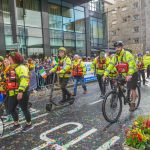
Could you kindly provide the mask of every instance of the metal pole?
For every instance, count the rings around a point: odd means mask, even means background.
[[[108,45],[107,46],[109,51],[109,21],[108,8],[107,10],[107,38],[108,44],[107,42]]]

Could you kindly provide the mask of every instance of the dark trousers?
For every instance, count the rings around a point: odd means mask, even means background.
[[[23,98],[21,100],[17,100],[17,95],[13,96],[9,96],[8,99],[8,109],[10,114],[12,115],[13,119],[15,122],[19,120],[18,113],[16,110],[17,105],[19,104],[20,107],[23,112],[24,115],[27,122],[31,122],[31,116],[30,112],[28,108],[29,95],[28,92],[26,92],[23,94]]]
[[[148,65],[147,68],[147,78],[149,78],[150,74],[150,65]]]
[[[97,77],[100,89],[102,95],[105,95],[106,91],[106,87],[104,82],[103,79],[103,75],[97,75]]]
[[[67,86],[69,79],[70,78],[60,78],[59,80],[62,92],[62,96],[63,100],[66,100],[67,97],[68,99],[71,95],[69,91],[67,90]]]
[[[145,86],[145,71],[144,70],[139,70],[138,72],[140,82],[141,80],[141,75],[142,77],[143,83]]]

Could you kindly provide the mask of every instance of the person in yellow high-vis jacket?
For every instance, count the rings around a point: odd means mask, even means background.
[[[146,71],[143,59],[143,55],[140,53],[139,53],[136,61],[138,72],[139,77],[139,81],[141,81],[141,75],[143,80],[143,85],[145,85],[145,80],[146,82],[145,75],[145,69]]]
[[[72,75],[74,79],[74,94],[72,95],[76,96],[77,92],[77,88],[78,82],[80,82],[83,88],[84,92],[85,95],[87,92],[87,88],[85,84],[84,77],[84,76],[86,73],[86,68],[84,62],[83,62],[81,58],[80,60],[80,56],[76,54],[75,56],[74,54],[74,60],[72,64]]]
[[[148,51],[146,51],[146,53],[143,58],[144,64],[147,71],[147,78],[149,78],[150,76],[150,52]]]
[[[24,60],[20,53],[16,52],[10,52],[9,56],[8,57],[9,60],[11,65],[10,66],[8,74],[7,72],[6,81],[6,86],[8,93],[8,109],[14,121],[14,125],[12,129],[14,131],[20,129],[21,127],[19,123],[19,119],[18,114],[16,110],[18,103],[23,112],[26,120],[26,124],[22,130],[22,132],[26,132],[33,128],[32,124],[31,123],[31,115],[28,106],[29,97],[28,93],[29,81],[29,69],[24,65],[23,64]]]
[[[102,78],[104,74],[104,72],[107,67],[109,63],[109,57],[106,58],[105,56],[105,52],[101,51],[99,56],[95,58],[93,62],[92,61],[91,69],[94,73],[95,72],[97,77],[101,93],[101,98],[103,98],[105,94],[106,90],[106,87],[104,81],[103,83],[103,78]]]
[[[114,78],[116,78],[118,74],[117,71],[116,67],[114,67],[109,74],[110,82],[111,89],[113,89],[114,83]],[[114,54],[111,54],[110,59],[110,61],[109,64],[111,61],[114,56]]]
[[[128,68],[127,72],[120,73],[126,78],[128,91],[127,96],[130,97],[130,90],[131,92],[131,97],[132,101],[130,105],[130,111],[134,111],[135,109],[135,103],[137,96],[136,88],[138,80],[138,74],[136,64],[136,62],[133,55],[129,52],[124,50],[123,47],[124,45],[122,41],[118,41],[114,43],[114,46],[116,50],[116,54],[115,55],[111,60],[111,61],[105,71],[104,74],[103,80],[105,80],[105,78],[109,76],[109,74],[111,71],[115,66],[120,64],[120,65],[124,64],[124,66],[128,66]],[[126,70],[126,68],[122,69],[125,70]]]
[[[61,99],[60,104],[62,104],[70,100],[71,96],[71,93],[67,90],[67,86],[69,79],[71,76],[71,59],[67,56],[66,52],[66,48],[62,47],[61,47],[58,49],[59,53],[59,57],[58,61],[50,71],[50,75],[52,73],[58,72],[57,73],[59,76],[59,80],[62,92],[62,101]]]

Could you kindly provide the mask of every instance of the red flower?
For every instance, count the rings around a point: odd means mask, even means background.
[[[142,138],[140,134],[137,134],[137,139],[138,137],[139,142],[142,142]]]

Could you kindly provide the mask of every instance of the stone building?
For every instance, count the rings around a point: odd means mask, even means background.
[[[111,4],[112,5],[109,4],[105,5],[105,12],[107,17],[108,29],[107,31],[108,35],[108,46],[112,48],[112,43],[117,40],[121,40],[124,41],[125,45],[126,48],[131,49],[136,53],[140,51],[141,52],[145,50],[150,50],[150,8],[149,10],[150,5],[150,1],[148,0],[115,0],[113,5]]]

